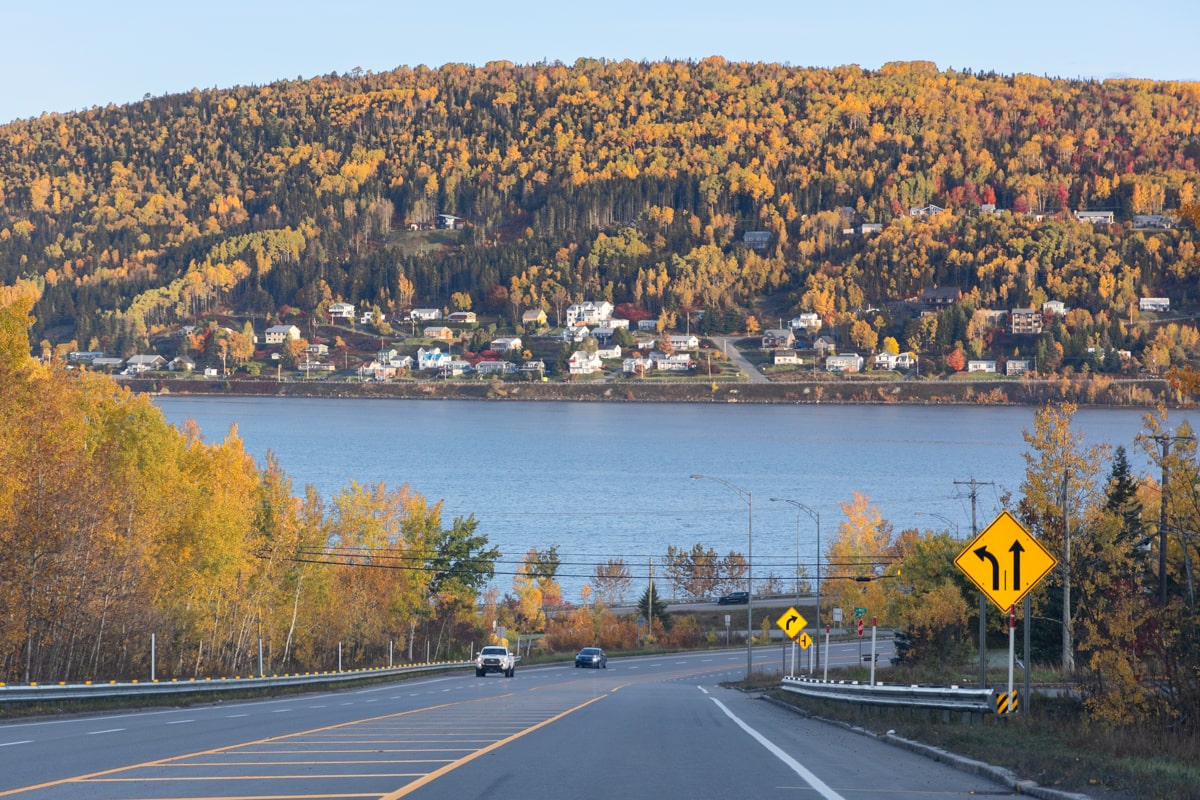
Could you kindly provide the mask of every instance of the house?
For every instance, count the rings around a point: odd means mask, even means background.
[[[615,344],[610,347],[599,347],[596,352],[596,355],[603,360],[621,359],[622,351],[621,346]]]
[[[923,291],[920,300],[925,307],[935,309],[941,309],[951,307],[962,300],[962,290],[958,287],[934,287]]]
[[[300,338],[300,329],[294,325],[275,325],[266,330],[264,339],[266,344],[271,345],[277,345],[282,344],[287,340],[294,340]]]
[[[700,343],[697,336],[689,334],[668,334],[668,340],[672,348],[679,350],[694,350],[698,348]]]
[[[967,371],[971,373],[979,372],[990,373],[995,373],[997,370],[997,364],[995,360],[969,360],[967,367]]]
[[[570,375],[588,375],[593,374],[602,370],[602,365],[600,357],[595,353],[589,353],[585,351],[575,351],[568,360],[569,369]]]
[[[438,215],[438,228],[445,229],[455,230],[463,228],[465,224],[465,220],[452,214],[443,213]]]
[[[1024,359],[1010,359],[1005,364],[1005,374],[1011,376],[1016,376],[1023,375],[1029,372],[1031,368],[1031,361]]]
[[[749,248],[760,251],[764,250],[769,246],[771,235],[769,232],[761,231],[747,231],[743,237],[743,243]]]
[[[468,372],[472,369],[472,365],[467,361],[459,359],[450,359],[441,366],[440,370],[442,377],[458,377]]]
[[[481,376],[498,374],[499,375],[515,374],[517,370],[516,365],[509,361],[497,360],[483,360],[475,363],[475,370],[477,374]]]
[[[452,313],[448,316],[446,322],[454,324],[477,324],[477,316],[476,312],[470,311],[457,311]]]
[[[657,319],[652,318],[648,319],[639,320],[637,324],[637,330],[643,332],[658,332],[658,323]]]
[[[639,337],[634,340],[634,345],[635,349],[646,351],[652,350],[657,344],[657,340],[653,338]]]
[[[1066,311],[1065,302],[1054,300],[1043,302],[1042,309],[1043,313],[1050,313],[1059,316],[1065,315]]]
[[[520,374],[528,374],[542,376],[545,371],[545,363],[541,360],[531,360],[523,363],[519,368]]]
[[[648,371],[655,369],[655,362],[650,358],[638,356],[636,357],[626,358],[623,360],[622,367],[624,374],[643,374]]]
[[[313,356],[323,357],[328,355],[329,351],[328,345],[321,343],[310,343],[305,352]]]
[[[442,313],[440,309],[434,308],[418,308],[409,311],[409,320],[416,322],[422,322],[437,321],[442,319]]]
[[[453,341],[456,337],[455,331],[447,326],[429,326],[422,329],[422,334],[423,338],[437,340]]]
[[[333,364],[309,360],[297,364],[297,369],[307,374],[313,372],[332,372],[336,369]]]
[[[761,349],[784,348],[791,348],[795,343],[795,335],[789,327],[788,329],[769,329],[764,332],[761,339]]]
[[[611,340],[615,332],[613,328],[606,325],[596,327],[591,330],[591,336],[599,341],[604,342]]]
[[[1157,297],[1147,297],[1139,299],[1139,311],[1164,312],[1169,311],[1170,307],[1170,303],[1169,298]]]
[[[1012,309],[1010,313],[1010,332],[1015,335],[1038,335],[1043,332],[1042,313],[1039,309]]]
[[[156,354],[152,355],[139,355],[132,355],[125,363],[125,372],[132,374],[140,373],[152,370],[161,369],[167,365],[166,359]]]
[[[688,353],[668,355],[661,353],[654,354],[654,361],[658,370],[669,371],[688,371],[694,368],[695,362]]]
[[[180,355],[173,359],[168,365],[168,369],[175,371],[180,371],[189,372],[195,369],[196,364],[192,359],[184,355]]]
[[[824,334],[814,338],[812,349],[816,351],[819,355],[828,355],[836,352],[836,338],[828,334]]]
[[[802,362],[798,354],[795,350],[787,349],[777,349],[773,351],[773,364],[777,366],[786,365],[800,365]]]
[[[1162,215],[1154,215],[1142,214],[1133,216],[1133,225],[1135,229],[1173,229],[1177,226],[1172,218]]]
[[[846,353],[827,356],[825,360],[825,368],[827,372],[846,373],[856,373],[862,371],[864,363],[864,359],[859,355],[855,353]]]
[[[873,362],[874,369],[881,370],[905,370],[912,369],[917,365],[918,361],[917,356],[911,352],[907,352],[895,354],[887,352],[881,352],[874,357]]]
[[[915,217],[924,217],[931,216],[942,213],[946,209],[932,204],[921,207],[914,207],[909,210],[910,216]]]
[[[218,369],[209,367],[204,369],[204,377],[218,377]]]
[[[328,314],[331,319],[343,319],[350,320],[354,319],[355,313],[355,305],[344,302],[334,302],[328,308]]]
[[[501,353],[506,353],[518,351],[522,348],[522,341],[520,337],[499,337],[492,340],[489,345],[490,350]]]
[[[861,232],[864,236],[879,233],[883,230],[883,223],[864,223],[861,226]]]
[[[545,311],[541,309],[531,309],[522,313],[522,326],[534,326],[541,327],[547,325],[547,317]]]
[[[451,356],[447,353],[442,353],[440,348],[436,347],[427,349],[422,347],[418,349],[417,358],[417,369],[423,371],[441,369],[450,362]]]
[[[822,321],[819,315],[814,312],[802,312],[789,321],[789,327],[795,330],[803,330],[813,332],[819,331],[822,326]]]
[[[118,357],[111,357],[99,356],[91,359],[90,362],[93,368],[102,369],[112,369],[124,365],[125,361]]]
[[[581,322],[588,325],[596,325],[609,319],[614,309],[613,305],[606,301],[597,302],[591,301],[569,305],[566,314],[566,323],[569,327]]]
[[[980,205],[979,210],[980,213],[986,215],[992,215],[998,212],[995,203],[985,203]]]
[[[73,351],[67,354],[68,361],[77,362],[92,362],[96,359],[104,357],[103,351]]]
[[[369,310],[363,312],[358,321],[361,324],[371,324],[375,319],[375,312]],[[378,322],[382,323],[386,321],[386,314],[380,313]]]
[[[564,342],[570,342],[577,343],[581,342],[590,335],[589,330],[586,325],[581,322],[573,326],[568,326],[564,328],[561,337]]]
[[[1087,222],[1093,224],[1113,224],[1115,220],[1115,215],[1113,211],[1077,211],[1073,214],[1077,220],[1081,222]]]
[[[398,357],[398,351],[393,348],[382,348],[377,353],[376,360],[381,363],[390,366],[392,360]]]

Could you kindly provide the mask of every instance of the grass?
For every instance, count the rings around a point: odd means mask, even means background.
[[[949,722],[917,712],[816,700],[780,690],[777,678],[763,676],[754,683],[777,700],[797,707],[809,715],[850,724],[875,732],[893,730],[900,737],[1008,769],[1025,779],[1035,780],[1041,786],[1116,800],[1173,800],[1200,797],[1200,736],[1174,731],[1101,726],[1088,720],[1079,700],[1065,696],[1036,696],[1023,713],[1010,716],[986,715],[980,724],[968,725],[957,721]],[[902,668],[889,668],[885,676],[889,683],[930,683],[928,674],[911,674]],[[838,679],[868,680],[867,670],[857,668],[837,672]],[[1048,670],[1035,670],[1035,683],[1059,683],[1060,676]],[[974,685],[978,678],[964,675],[950,678],[964,685]],[[1003,684],[1005,675],[989,674],[991,685]]]

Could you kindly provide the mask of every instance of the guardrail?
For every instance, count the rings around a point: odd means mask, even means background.
[[[473,667],[474,661],[444,662],[396,667],[256,677],[210,678],[144,682],[140,681],[67,684],[0,685],[0,706],[16,703],[56,702],[115,698],[184,695],[277,688],[345,682],[440,670]]]
[[[940,687],[909,686],[879,683],[873,685],[848,681],[824,681],[819,679],[803,677],[784,677],[780,687],[786,691],[831,701],[974,713],[995,713],[995,692],[991,689],[965,688],[956,686]]]

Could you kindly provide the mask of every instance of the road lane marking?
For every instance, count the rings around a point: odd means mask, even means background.
[[[96,735],[105,734],[124,731],[124,728],[116,728],[110,729],[89,732],[87,735]]]
[[[14,746],[23,744],[32,743],[34,740],[23,740],[19,741],[6,742],[0,743],[0,747]]]
[[[250,714],[243,713],[239,714],[227,715],[227,718],[239,718],[248,717],[249,715]]]
[[[764,736],[748,725],[730,711],[727,707],[714,697],[709,698],[736,724],[791,769],[814,790],[826,800],[845,800],[845,798],[823,782],[801,764]]]
[[[164,723],[168,725],[173,725],[193,723],[195,720],[191,719],[182,720],[170,721]]]
[[[551,724],[608,696],[600,695],[522,730],[436,770],[392,793],[383,795],[379,800],[398,800],[427,785],[461,766],[498,749],[514,741]]]

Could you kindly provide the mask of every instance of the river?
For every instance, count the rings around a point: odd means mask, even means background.
[[[815,518],[781,499],[805,504],[818,516],[825,545],[844,519],[841,507],[862,492],[896,530],[913,527],[947,530],[967,537],[971,529],[970,481],[977,481],[977,520],[982,528],[1002,510],[1006,493],[1018,497],[1025,467],[1023,431],[1033,429],[1035,408],[990,406],[647,404],[340,399],[167,397],[154,398],[170,421],[194,420],[207,441],[221,440],[235,424],[247,450],[261,462],[270,450],[293,480],[297,494],[309,483],[327,497],[354,481],[396,487],[406,484],[431,501],[443,501],[443,524],[470,514],[502,554],[495,585],[509,591],[513,567],[530,548],[558,547],[565,600],[576,602],[596,563],[621,556],[639,578],[671,545],[688,548],[699,542],[722,553],[746,552],[752,538],[755,578],[774,573],[789,581],[799,561],[812,575],[817,550]],[[1081,409],[1072,426],[1091,444],[1125,445],[1135,471],[1147,472],[1150,462],[1134,443],[1146,412],[1134,409]],[[1187,412],[1171,411],[1171,428],[1188,418]]]

